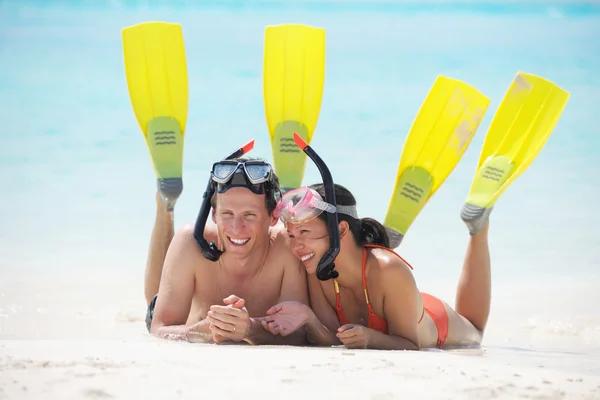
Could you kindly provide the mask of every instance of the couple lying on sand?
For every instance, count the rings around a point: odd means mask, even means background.
[[[411,271],[412,267],[393,250],[400,243],[389,243],[394,239],[380,223],[371,218],[359,218],[354,197],[345,187],[326,182],[289,191],[282,197],[277,176],[269,163],[238,157],[214,163],[204,203],[197,221],[174,232],[173,211],[176,198],[157,193],[156,221],[152,233],[145,278],[145,294],[148,305],[146,323],[150,333],[159,337],[194,342],[246,342],[250,344],[308,345],[397,350],[469,346],[480,344],[490,311],[491,292],[490,259],[488,245],[488,213],[476,224],[468,224],[470,236],[461,276],[458,284],[455,309],[433,296],[419,291]],[[328,274],[322,274],[322,260],[331,255],[332,243],[338,243],[339,252]],[[214,225],[206,226],[209,209]]]

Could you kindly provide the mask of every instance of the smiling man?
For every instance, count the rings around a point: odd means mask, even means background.
[[[309,305],[305,271],[287,245],[287,236],[272,214],[280,194],[279,183],[271,165],[263,161],[235,158],[214,163],[211,173],[211,180],[196,224],[188,224],[173,235],[173,200],[157,194],[157,214],[150,245],[145,282],[146,299],[149,304],[146,322],[151,334],[169,339],[206,342],[243,341],[253,344],[305,344],[305,336],[303,331],[292,337],[273,335],[265,330],[257,318],[265,316],[270,307],[282,301],[293,300]],[[214,224],[205,227],[209,206]]]

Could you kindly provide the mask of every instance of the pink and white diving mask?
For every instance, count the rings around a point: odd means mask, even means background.
[[[302,223],[307,222],[317,217],[323,212],[335,213],[336,212],[347,214],[357,219],[357,215],[355,206],[335,206],[324,201],[319,193],[312,189],[305,186],[287,192],[279,201],[273,213],[275,217],[280,219],[283,223]]]

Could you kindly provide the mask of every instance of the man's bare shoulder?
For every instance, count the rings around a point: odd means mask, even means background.
[[[179,228],[175,233],[173,240],[169,249],[170,257],[174,257],[178,260],[178,264],[186,265],[195,267],[199,267],[208,264],[208,260],[205,259],[199,249],[194,235],[195,223],[191,222]],[[216,239],[216,228],[208,226],[205,230],[205,239],[210,243],[211,241]]]
[[[185,240],[186,244],[191,245],[197,246],[196,241],[194,237],[195,226],[195,222],[189,222],[178,229],[175,233],[175,237],[180,239]],[[204,238],[208,243],[217,241],[218,235],[216,225],[212,224],[207,224],[204,231]]]
[[[270,234],[272,239],[278,239],[276,240],[282,239],[286,242],[289,238],[287,234],[287,229],[286,229],[284,224],[280,222],[278,222],[278,223],[270,228]]]
[[[218,233],[217,226],[209,220],[205,226],[204,235],[205,240],[209,243],[214,242],[216,243],[218,240]],[[191,224],[192,233],[195,228],[195,223]]]
[[[173,239],[181,244],[184,249],[190,246],[195,243],[194,235],[194,231],[195,223],[190,222],[177,229]]]
[[[271,240],[271,251],[272,251],[277,263],[283,266],[292,266],[297,267],[300,261],[291,251],[289,239],[287,231],[282,223],[279,223],[270,229]]]

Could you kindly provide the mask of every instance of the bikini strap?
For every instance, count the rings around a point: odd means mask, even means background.
[[[338,317],[340,313],[344,314],[343,313],[341,306],[341,302],[340,295],[339,285],[335,279],[333,279],[335,295],[336,306],[335,307],[338,314]]]
[[[366,302],[370,310],[370,303],[368,295],[366,277],[366,268],[367,254],[367,250],[365,246],[363,249],[362,269],[362,273],[363,291],[365,296]]]

